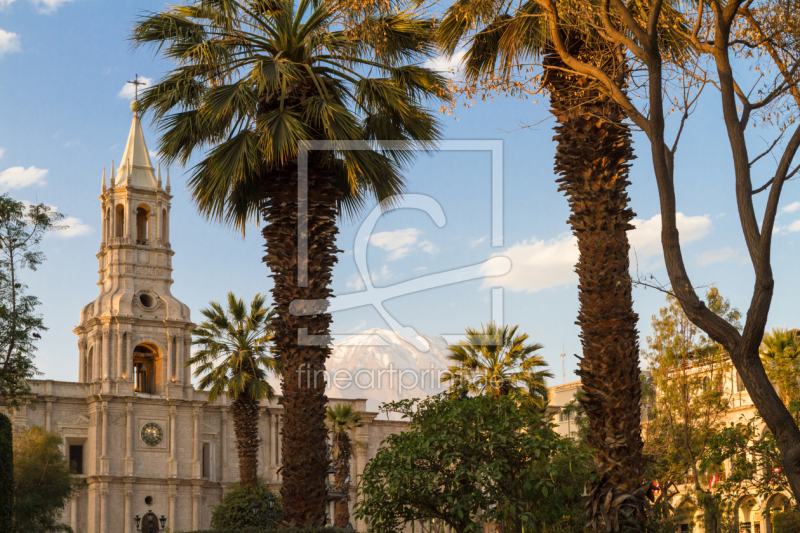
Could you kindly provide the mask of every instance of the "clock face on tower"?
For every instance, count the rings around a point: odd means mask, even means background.
[[[141,430],[141,438],[143,442],[150,446],[157,446],[161,441],[163,437],[163,431],[160,425],[153,422],[151,422],[144,425]]]

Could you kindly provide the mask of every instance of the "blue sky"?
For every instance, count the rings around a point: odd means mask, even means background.
[[[133,19],[144,10],[162,9],[164,0],[0,0],[0,190],[20,199],[49,203],[69,216],[70,230],[43,242],[48,261],[37,272],[24,274],[32,294],[38,295],[48,330],[41,339],[37,362],[47,379],[76,380],[78,352],[74,328],[80,307],[96,298],[100,217],[98,197],[103,169],[121,157],[131,118],[124,84],[136,74],[155,80],[170,67],[147,50],[133,51],[127,39]],[[481,263],[497,253],[511,258],[513,268],[508,276],[458,283],[386,301],[386,309],[402,324],[431,335],[456,334],[490,319],[490,287],[504,286],[504,318],[541,343],[558,383],[562,382],[560,352],[566,350],[567,381],[571,380],[579,351],[576,278],[571,266],[577,253],[567,226],[568,202],[557,190],[553,173],[554,135],[544,102],[499,98],[441,116],[446,139],[502,140],[504,159],[504,247],[491,247],[491,160],[489,152],[446,152],[422,157],[407,173],[408,191],[433,197],[445,211],[446,223],[441,229],[421,211],[403,210],[385,214],[377,224],[367,255],[375,286],[387,286],[424,275]],[[678,203],[687,265],[695,285],[716,284],[734,305],[745,311],[754,280],[736,215],[730,155],[716,93],[708,93],[684,134],[677,156]],[[230,290],[247,297],[270,289],[259,233],[251,227],[246,239],[197,215],[184,189],[186,169],[172,168],[172,244],[175,251],[173,294],[189,305],[196,320],[208,300],[219,300]],[[769,319],[769,326],[800,326],[797,265],[800,236],[800,180],[786,186],[774,242],[775,297]],[[657,193],[646,140],[637,133],[630,191],[638,228],[631,236],[640,273],[667,280],[660,251]],[[359,219],[340,222],[339,247],[344,250],[333,275],[336,294],[354,293],[361,285],[352,252],[355,234],[368,209]],[[387,325],[374,309],[366,307],[335,313],[334,333],[344,334]],[[662,293],[635,287],[634,296],[642,342],[650,330],[650,318],[665,301]],[[774,132],[760,128],[751,130],[753,151],[770,141]],[[767,180],[775,163],[764,157],[754,173],[759,184]],[[146,123],[148,147],[156,149],[156,132]],[[539,126],[519,130],[521,121]]]

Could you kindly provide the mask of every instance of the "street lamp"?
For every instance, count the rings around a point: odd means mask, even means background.
[[[141,519],[137,514],[134,519],[136,530],[139,533],[160,533],[165,527],[167,519],[163,514],[159,519],[150,509]],[[161,526],[159,529],[159,521]]]
[[[269,528],[274,528],[276,523],[280,518],[274,510],[276,500],[273,494],[271,492],[267,500],[267,508],[265,512],[261,513],[261,505],[258,500],[254,500],[251,505],[251,510],[253,514],[254,518],[258,525],[265,525]]]

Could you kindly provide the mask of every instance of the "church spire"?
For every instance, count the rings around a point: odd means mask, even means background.
[[[157,182],[155,172],[146,145],[139,115],[139,105],[137,101],[132,101],[131,108],[133,115],[131,127],[122,160],[123,164],[118,171],[121,180],[125,180],[125,185],[140,188],[157,189]]]
[[[171,188],[170,185],[170,175],[169,168],[167,168],[167,173],[166,192],[169,193]]]
[[[159,161],[158,167],[157,184],[158,189],[161,189],[162,185],[161,166]]]
[[[103,170],[102,189],[101,189],[103,193],[106,191],[106,171],[104,166]],[[112,179],[112,188],[113,186],[113,177]]]

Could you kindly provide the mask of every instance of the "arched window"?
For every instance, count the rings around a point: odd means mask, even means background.
[[[146,344],[141,344],[136,346],[133,353],[134,391],[140,393],[154,394],[155,390],[155,378],[154,380],[156,350],[152,347]]]
[[[162,241],[167,242],[168,240],[168,225],[167,210],[162,208],[161,225],[161,237],[160,237]]]
[[[104,232],[103,234],[104,242],[109,242],[111,235],[111,209],[112,208],[108,207],[105,212],[103,219],[104,227]]]
[[[125,211],[124,206],[121,204],[116,206],[116,232],[115,236],[119,238],[123,237],[125,233]]]
[[[92,375],[93,365],[93,347],[90,347],[86,358],[85,365],[85,371],[84,373],[86,382],[91,382],[93,377]]]
[[[149,220],[149,212],[145,206],[141,206],[137,208],[136,215],[137,239],[137,244],[142,245],[148,244]]]

